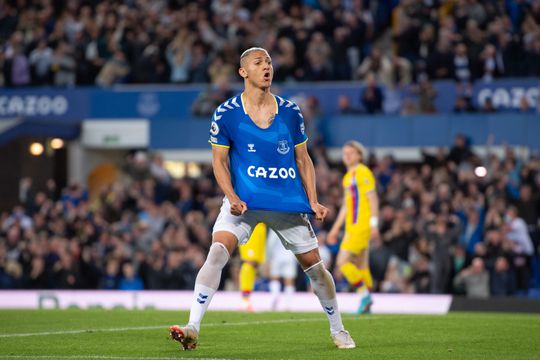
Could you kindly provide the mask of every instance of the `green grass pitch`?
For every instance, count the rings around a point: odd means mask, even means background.
[[[203,325],[198,349],[194,351],[181,351],[178,344],[168,339],[168,325],[185,322],[188,313],[151,310],[2,310],[0,314],[0,359],[37,359],[162,360],[186,358],[227,359],[490,359],[540,359],[540,315],[455,313],[446,316],[372,315],[360,317],[344,314],[344,322],[359,346],[351,350],[337,350],[330,341],[327,321],[323,313],[263,313],[251,314],[227,312],[208,312]]]

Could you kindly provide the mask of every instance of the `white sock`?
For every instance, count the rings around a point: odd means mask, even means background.
[[[188,324],[194,326],[200,332],[200,324],[203,317],[209,305],[216,290],[200,284],[195,284],[194,291],[194,298],[191,305],[189,321]]]
[[[188,324],[193,325],[199,332],[200,328],[200,324],[213,296],[218,288],[221,277],[221,273],[223,268],[229,260],[229,255],[227,250],[223,244],[219,243],[213,243],[210,248],[207,258],[204,264],[201,268],[197,276],[194,289],[194,296],[191,307],[189,320]]]
[[[339,311],[336,296],[335,285],[332,276],[325,268],[322,261],[305,270],[305,272],[308,276],[310,278],[312,287],[315,294],[318,298],[328,318],[330,325],[330,330],[331,334],[335,334],[345,329],[344,328]]]
[[[341,316],[338,309],[337,299],[336,298],[329,300],[323,300],[319,298],[319,300],[324,310],[327,315],[330,325],[330,330],[331,334],[335,334],[345,329],[342,322]]]
[[[279,280],[272,280],[269,285],[269,288],[271,296],[271,302],[273,310],[275,310],[280,293],[281,289],[281,284]]]
[[[273,297],[278,297],[280,293],[281,289],[281,284],[279,280],[272,280],[269,285],[270,292]]]
[[[293,286],[285,286],[284,292],[285,296],[285,307],[288,311],[291,307],[292,301],[293,296],[295,292],[295,287]]]

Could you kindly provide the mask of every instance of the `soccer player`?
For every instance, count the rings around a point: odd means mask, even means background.
[[[358,141],[349,141],[342,147],[342,160],[347,169],[347,173],[343,176],[343,183],[344,199],[338,216],[328,235],[327,241],[331,244],[336,243],[341,227],[345,222],[345,232],[336,261],[336,265],[349,283],[360,295],[360,302],[357,314],[368,313],[372,304],[371,294],[372,278],[369,268],[369,239],[379,239],[378,220],[378,209],[379,203],[373,174],[362,162],[365,151],[363,146]]]
[[[265,262],[265,246],[267,235],[267,228],[264,223],[260,223],[255,226],[249,239],[245,244],[239,246],[240,257],[242,262],[239,274],[240,290],[242,294],[242,300],[241,311],[254,312],[255,310],[252,305],[250,300],[250,296],[254,288],[257,273],[259,266]]]
[[[276,310],[279,301],[281,290],[281,284],[280,280],[283,280],[284,306],[285,310],[290,310],[293,296],[295,291],[295,281],[297,274],[297,263],[293,254],[285,249],[282,245],[276,233],[271,230],[269,230],[267,234],[267,240],[266,244],[267,250],[267,257],[269,265],[270,282],[269,286],[272,300],[271,299],[272,310]]]
[[[311,213],[319,220],[325,219],[328,210],[318,202],[315,184],[315,171],[307,150],[303,117],[298,106],[292,102],[272,94],[270,88],[273,76],[272,62],[267,50],[260,48],[250,48],[241,55],[239,73],[244,80],[244,92],[226,101],[216,109],[211,124],[209,141],[212,145],[212,161],[215,177],[225,196],[221,210],[213,229],[213,241],[205,262],[197,275],[188,323],[185,327],[175,326],[170,327],[171,337],[181,343],[184,349],[194,349],[197,344],[202,319],[219,285],[222,270],[236,246],[247,241],[255,225],[262,222],[275,231],[285,247],[293,252],[311,282],[315,294],[318,298],[329,320],[331,337],[337,348],[355,348],[355,343],[343,326],[337,303],[334,281],[330,273],[325,269],[319,254],[317,239],[306,214]]]

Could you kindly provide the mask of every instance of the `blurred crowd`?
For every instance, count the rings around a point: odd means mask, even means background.
[[[428,293],[454,293],[480,297],[528,294],[531,288],[540,287],[539,247],[540,243],[540,157],[521,157],[509,148],[502,158],[492,153],[482,157],[474,153],[465,137],[459,135],[451,149],[440,149],[435,153],[425,152],[422,164],[398,164],[389,156],[378,158],[370,156],[367,162],[376,176],[381,203],[380,220],[380,239],[373,239],[371,246],[371,267],[375,281],[375,290],[383,292]],[[65,288],[114,289],[192,289],[197,271],[203,264],[211,239],[211,228],[218,214],[222,198],[209,167],[202,166],[196,176],[176,179],[167,171],[159,154],[149,155],[140,151],[128,155],[120,178],[91,196],[80,186],[75,183],[60,191],[51,180],[45,189],[34,189],[32,185],[21,186],[20,205],[0,216],[0,288],[31,289]],[[331,209],[325,222],[313,222],[321,246],[331,269],[337,247],[325,244],[326,234],[335,219],[342,199],[341,181],[343,167],[329,160],[325,148],[314,143],[310,151],[315,163],[320,201]],[[223,288],[237,289],[238,261],[236,255],[224,272]],[[346,283],[335,271],[339,291],[348,291]],[[303,272],[299,272],[299,283],[305,283]]]
[[[490,81],[500,76],[540,76],[540,0],[505,1],[493,0],[378,0],[261,0],[192,0],[2,0],[0,4],[0,85],[12,86],[51,85],[63,87],[92,84],[107,86],[118,83],[207,83],[218,84],[223,81],[238,81],[236,70],[241,51],[249,46],[258,45],[268,49],[273,58],[277,81],[366,80],[370,75],[380,85],[390,88],[416,83],[420,85],[425,81],[437,79],[454,79],[465,95],[474,80]]]
[[[540,158],[534,156],[526,160],[508,148],[502,158],[490,152],[482,158],[473,152],[466,137],[459,135],[449,151],[440,148],[436,153],[423,152],[424,162],[418,167],[398,166],[389,156],[379,161],[372,159],[370,163],[377,177],[381,194],[381,240],[372,247],[372,269],[378,281],[378,290],[385,292],[450,293],[465,294],[472,297],[504,296],[516,294],[527,295],[530,288],[540,285],[539,259],[540,231]]]
[[[157,155],[150,159],[144,152],[137,152],[128,156],[121,177],[109,186],[105,186],[90,198],[86,190],[74,183],[58,193],[50,180],[47,191],[36,191],[30,187],[24,187],[20,195],[22,204],[9,213],[3,213],[1,219],[0,262],[0,287],[17,288],[89,288],[112,289],[184,289],[193,287],[196,273],[203,263],[211,240],[210,227],[217,215],[221,201],[217,194],[209,172],[203,173],[198,180],[188,179],[174,180],[164,168],[162,159]]]
[[[448,1],[425,1],[405,0],[395,9],[392,27],[398,56],[407,59],[413,63],[415,76],[437,79],[452,78],[466,91],[472,80],[481,79],[487,82],[502,76],[540,76],[539,58],[540,54],[540,2],[535,0],[527,1],[486,1],[470,0]]]

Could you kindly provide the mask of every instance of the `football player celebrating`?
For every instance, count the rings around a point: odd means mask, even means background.
[[[170,329],[171,337],[181,343],[184,349],[194,349],[197,344],[202,319],[218,287],[223,269],[237,245],[247,241],[255,225],[262,221],[275,232],[285,247],[293,252],[310,281],[315,294],[318,298],[329,320],[331,337],[338,348],[355,348],[355,343],[343,326],[336,298],[335,284],[331,275],[325,268],[319,254],[317,240],[308,218],[308,213],[314,214],[316,219],[323,220],[329,211],[318,202],[313,164],[307,149],[303,117],[297,104],[269,92],[273,76],[272,62],[267,50],[260,48],[250,48],[241,55],[239,73],[244,80],[244,92],[220,105],[215,111],[211,124],[209,141],[212,145],[212,163],[215,177],[225,196],[221,210],[213,229],[213,241],[205,262],[197,275],[188,325],[182,327],[173,325]]]

